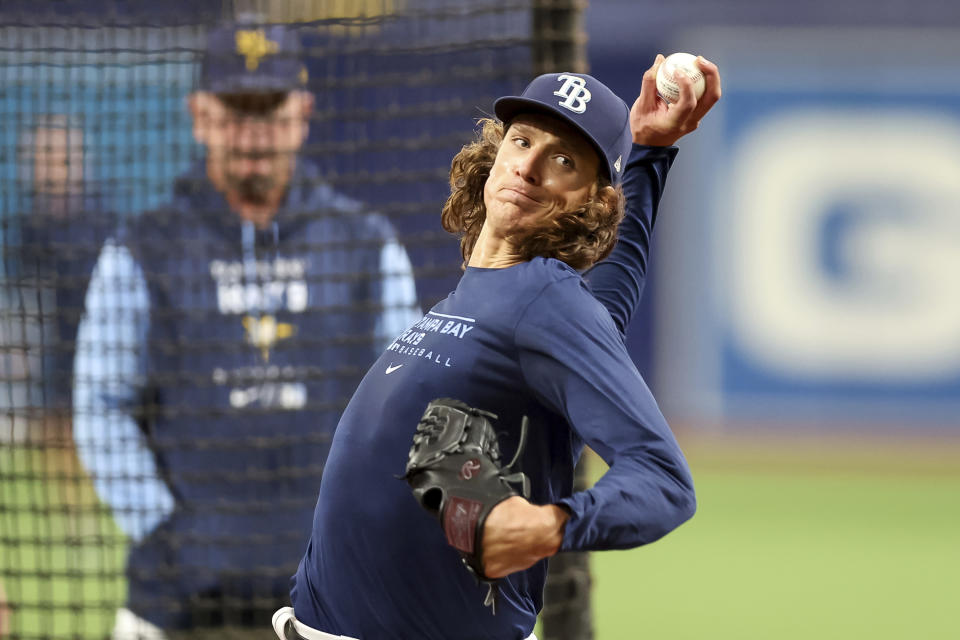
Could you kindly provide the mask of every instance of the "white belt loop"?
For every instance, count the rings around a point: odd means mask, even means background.
[[[287,624],[292,622],[293,628],[300,638],[307,640],[358,640],[347,636],[334,635],[314,629],[302,623],[295,618],[294,608],[290,607],[283,607],[274,613],[272,620],[273,627],[276,634],[280,640],[289,640],[285,634]]]
[[[272,617],[272,626],[279,640],[287,640],[285,632],[286,623],[295,618],[294,617],[294,611],[292,607],[283,607],[275,612]]]

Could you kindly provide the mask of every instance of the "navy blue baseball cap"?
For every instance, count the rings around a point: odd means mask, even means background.
[[[600,155],[601,165],[606,167],[608,176],[615,185],[621,182],[623,169],[632,146],[632,137],[629,124],[629,109],[625,102],[599,81],[589,75],[566,72],[544,74],[534,79],[519,96],[507,96],[497,99],[494,104],[494,114],[507,125],[518,114],[526,112],[547,113],[571,124],[591,142]]]
[[[215,28],[208,34],[205,53],[201,65],[199,89],[216,93],[243,93],[284,92],[306,87],[307,71],[302,59],[302,45],[295,31],[283,25],[253,25],[234,24]]]

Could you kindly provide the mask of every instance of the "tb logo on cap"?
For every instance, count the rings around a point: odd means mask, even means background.
[[[246,67],[248,71],[255,71],[258,67],[261,59],[267,55],[277,53],[278,48],[278,44],[265,36],[264,30],[260,29],[254,30],[237,30],[235,37],[236,49],[237,53],[245,57],[246,61]]]
[[[565,99],[557,104],[579,114],[585,112],[586,108],[586,103],[590,101],[591,97],[590,91],[586,89],[584,79],[577,76],[562,74],[556,80],[564,82],[559,90],[552,92],[556,95]]]

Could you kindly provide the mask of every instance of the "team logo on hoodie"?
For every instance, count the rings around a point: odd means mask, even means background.
[[[288,323],[278,322],[273,315],[255,316],[245,315],[241,320],[246,333],[246,341],[260,350],[264,362],[269,362],[270,351],[278,341],[292,337],[295,333],[297,327]]]

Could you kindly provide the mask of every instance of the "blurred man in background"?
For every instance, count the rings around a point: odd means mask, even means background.
[[[3,263],[0,267],[0,306],[4,311],[0,325],[0,367],[5,385],[0,397],[0,441],[56,441],[68,438],[72,373],[76,335],[86,287],[101,245],[109,232],[113,217],[102,210],[102,202],[88,180],[82,121],[77,116],[64,113],[35,114],[19,134],[17,146],[18,186],[15,209],[2,228]]]
[[[419,318],[410,262],[386,219],[363,212],[359,204],[333,191],[301,155],[313,106],[296,34],[283,27],[224,26],[209,33],[198,89],[188,99],[195,138],[207,155],[176,183],[171,205],[143,215],[103,248],[86,298],[75,366],[74,433],[78,453],[116,522],[132,543],[128,560],[129,600],[117,616],[114,638],[203,636],[213,628],[218,638],[255,636],[285,598],[311,522],[316,489],[339,414],[362,375],[384,344]]]
[[[115,217],[103,210],[103,201],[86,176],[87,155],[85,151],[82,121],[64,114],[47,114],[39,118],[29,137],[28,152],[32,157],[22,159],[33,168],[33,186],[31,211],[24,221],[21,249],[25,271],[38,279],[38,318],[47,337],[43,346],[44,406],[55,415],[67,414],[71,403],[71,381],[77,331],[87,285],[102,244],[114,228]]]

